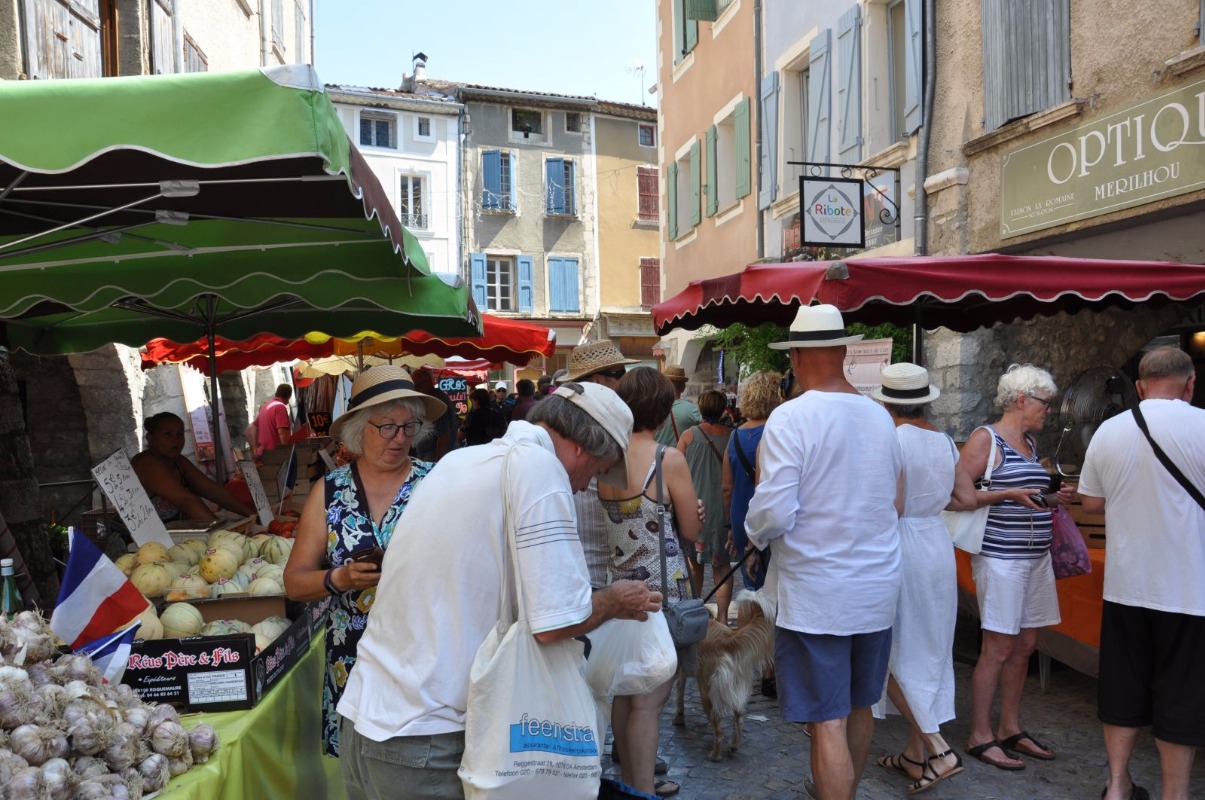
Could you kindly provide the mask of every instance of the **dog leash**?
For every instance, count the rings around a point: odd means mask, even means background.
[[[725,583],[732,578],[735,573],[748,559],[754,552],[760,552],[753,548],[748,548],[744,556],[736,565],[732,566],[728,574],[716,584],[703,600],[705,605],[715,594],[718,590]]]

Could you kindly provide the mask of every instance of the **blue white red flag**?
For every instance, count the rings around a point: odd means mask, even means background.
[[[127,624],[149,607],[149,602],[112,561],[97,548],[87,537],[72,529],[67,566],[51,621],[51,629],[74,650],[87,643],[105,636]]]
[[[94,664],[101,673],[105,683],[115,684],[120,683],[126,669],[137,629],[141,626],[141,622],[135,622],[126,629],[86,644],[76,649],[76,653],[89,655]]]

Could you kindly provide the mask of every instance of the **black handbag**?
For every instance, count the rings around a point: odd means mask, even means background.
[[[671,636],[676,646],[680,648],[695,644],[706,638],[710,620],[710,614],[701,600],[693,598],[671,603],[668,599],[662,605]],[[658,448],[655,459],[656,498],[657,502],[659,547],[663,594],[668,596],[668,581],[666,557],[664,485],[662,473],[662,460],[666,447],[663,445]]]

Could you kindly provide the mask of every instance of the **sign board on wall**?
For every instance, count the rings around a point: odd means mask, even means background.
[[[1205,185],[1205,79],[1167,92],[1005,154],[1001,169],[1001,237],[1007,238],[1135,206],[1200,189]]]
[[[161,543],[170,548],[174,543],[133,469],[129,459],[123,451],[119,450],[110,457],[93,467],[91,471],[98,485],[115,508],[136,543],[140,545],[153,541]]]
[[[849,178],[827,178],[804,176],[800,178],[800,213],[803,221],[802,236],[804,246],[863,248],[865,244],[865,233],[863,207],[863,181]]]
[[[847,379],[859,393],[869,397],[872,390],[881,385],[881,369],[890,364],[892,351],[892,338],[865,340],[847,345],[844,367]]]
[[[250,493],[261,525],[265,527],[269,526],[274,519],[274,515],[257,469],[253,461],[245,459],[237,464]]]

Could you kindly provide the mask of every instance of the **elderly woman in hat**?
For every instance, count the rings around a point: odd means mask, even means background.
[[[904,510],[899,522],[902,580],[891,645],[886,695],[890,702],[875,706],[876,717],[888,710],[900,712],[909,724],[909,737],[902,753],[878,758],[879,766],[902,773],[910,779],[909,794],[923,791],[963,770],[961,760],[940,734],[940,724],[955,717],[952,651],[957,609],[957,583],[954,550],[941,514],[954,495],[960,503],[973,502],[974,490],[969,479],[955,480],[958,451],[952,439],[925,419],[925,409],[941,392],[929,383],[928,370],[912,363],[896,363],[881,369],[881,386],[871,393],[890,412],[904,458]]]
[[[335,709],[356,658],[356,649],[374,599],[384,552],[415,489],[433,465],[410,458],[411,441],[425,420],[437,419],[446,410],[443,402],[417,391],[407,370],[385,365],[368,369],[355,379],[347,412],[333,423],[330,435],[356,456],[354,461],[325,475],[322,491],[311,491],[302,513],[293,549],[284,570],[285,587],[290,599],[314,601],[333,596],[326,637],[327,659],[323,691],[323,749],[338,757],[338,715]]]

